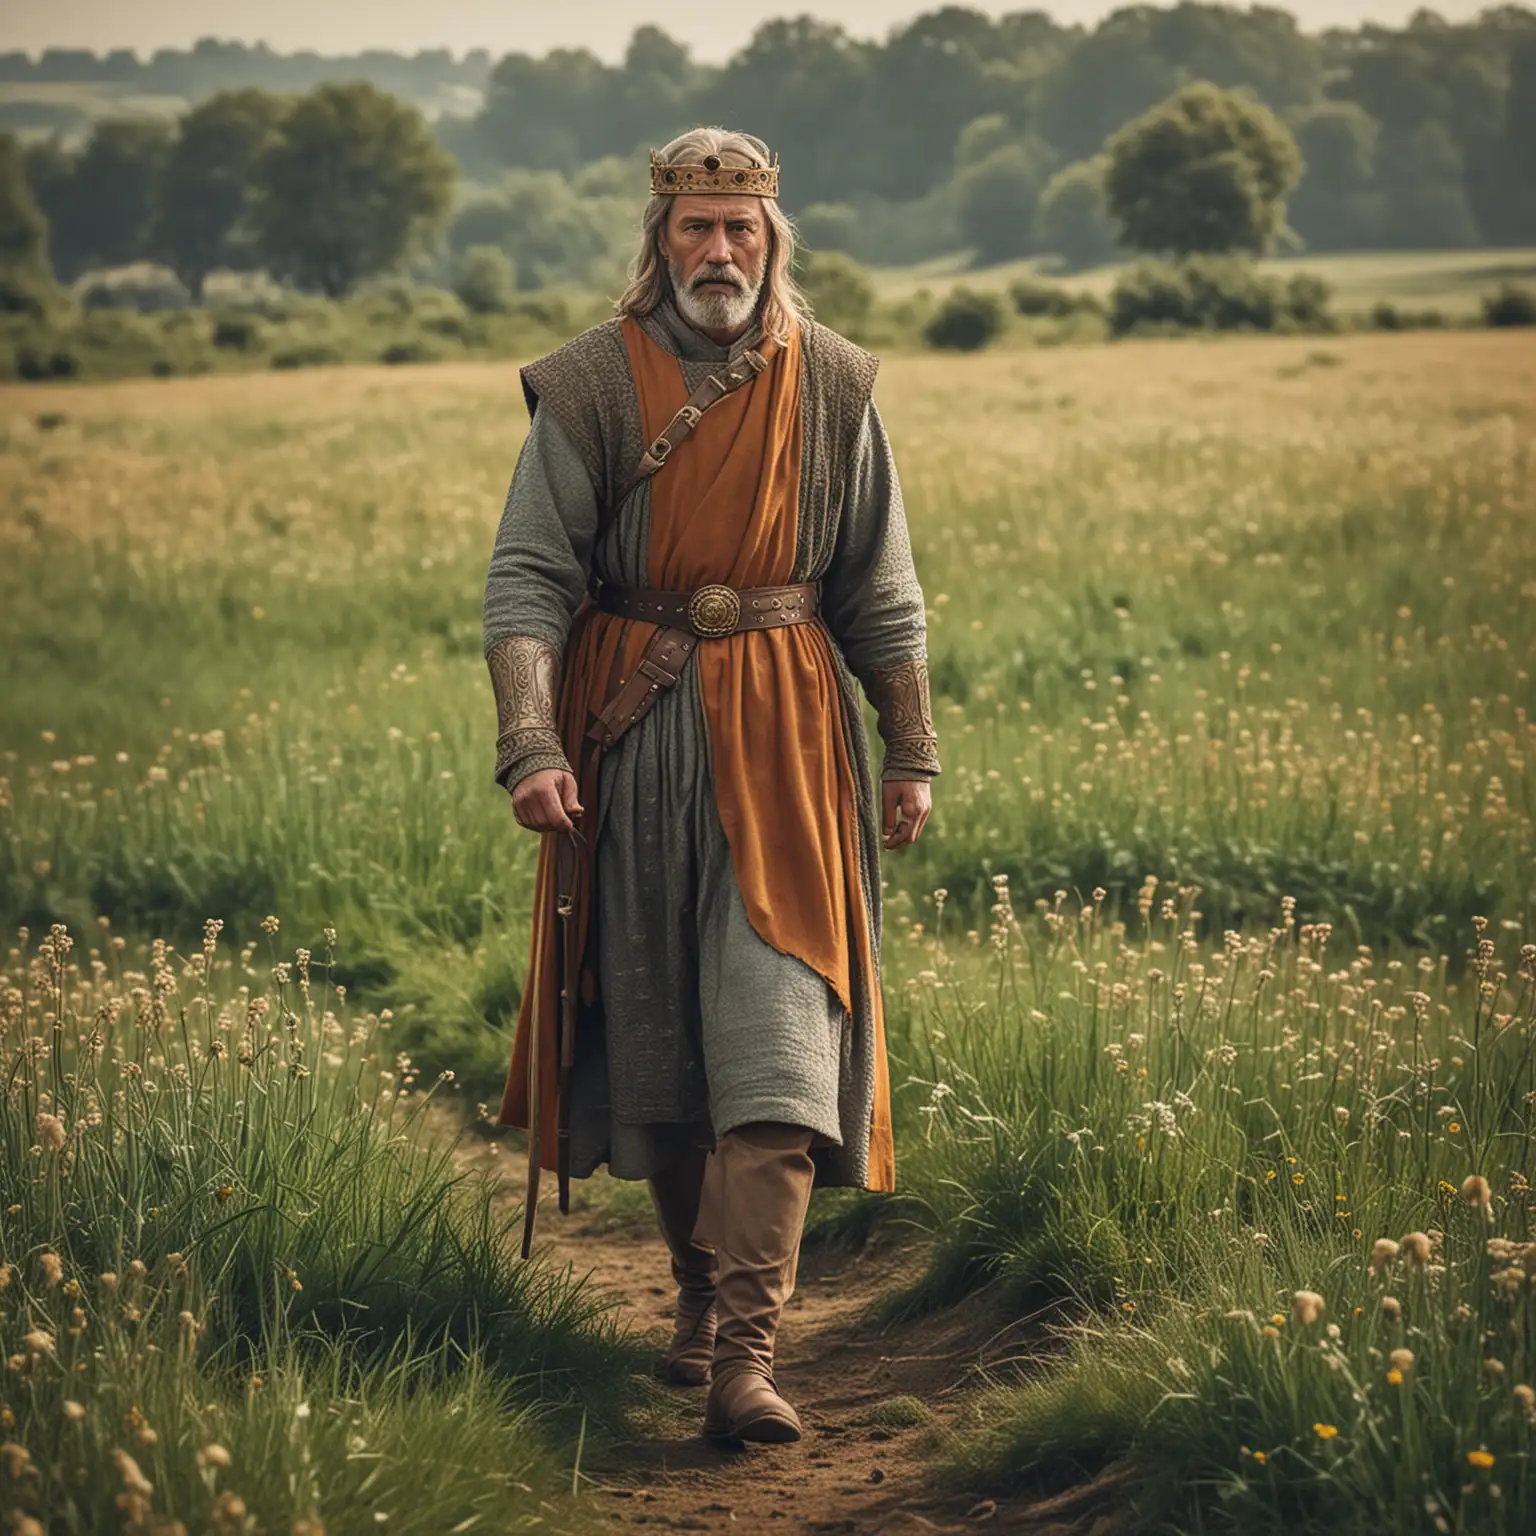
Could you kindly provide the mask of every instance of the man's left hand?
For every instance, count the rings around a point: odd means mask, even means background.
[[[891,780],[882,782],[883,816],[883,846],[889,850],[910,845],[917,840],[931,812],[932,803],[930,782],[926,779],[905,781]]]

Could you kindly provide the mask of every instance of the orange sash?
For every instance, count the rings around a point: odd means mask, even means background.
[[[816,970],[851,1013],[857,977],[873,1008],[876,1081],[867,1186],[880,1192],[894,1188],[894,1158],[882,1011],[869,915],[862,894],[855,773],[845,744],[843,706],[828,634],[819,622],[704,641],[694,659],[708,732],[719,813],[748,917],[765,942]],[[801,445],[801,346],[796,332],[786,347],[771,352],[768,371],[705,413],[686,445],[653,477],[647,579],[653,588],[677,591],[717,582],[739,588],[790,583],[797,546]],[[571,763],[577,764],[587,723],[638,662],[656,628],[582,606],[568,642],[559,725]],[[527,1037],[536,998],[541,1004],[545,1165],[554,1167],[555,1083],[554,866],[552,838],[540,850],[535,896],[533,950],[501,1120],[527,1126]],[[622,326],[647,442],[659,434],[689,396],[680,364],[628,318]],[[582,805],[595,813],[597,765],[590,752],[578,768]],[[574,938],[584,946],[591,905],[590,888],[577,896]]]

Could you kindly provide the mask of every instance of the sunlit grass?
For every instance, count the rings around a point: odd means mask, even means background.
[[[1536,1092],[1536,946],[1473,923],[1466,957],[1384,958],[1278,906],[1275,925],[1205,951],[1196,937],[1195,892],[1146,885],[1129,923],[1061,897],[1020,920],[1001,877],[984,939],[945,943],[940,920],[918,943],[929,964],[907,981],[904,1187],[937,1240],[928,1271],[898,1305],[936,1307],[985,1285],[1018,1310],[1054,1317],[1064,1350],[982,1401],[948,1444],[949,1471],[965,1486],[1049,1487],[1130,1457],[1141,1514],[1186,1528],[1202,1507],[1214,1528],[1364,1530],[1379,1510],[1399,1529],[1524,1530],[1536,1509],[1535,1249],[1530,1184]]]
[[[1473,334],[1167,344],[889,361],[880,378],[923,580],[945,773],[924,842],[888,865],[887,970],[904,1204],[936,1237],[929,1269],[898,1304],[933,1308],[984,1285],[1069,1327],[1057,1364],[991,1402],[952,1457],[967,1488],[1049,1485],[1120,1457],[1154,1469],[1141,1494],[1180,1529],[1343,1520],[1382,1506],[1402,1529],[1516,1529],[1532,1512],[1523,1401],[1525,1320],[1484,1240],[1526,1243],[1531,1016],[1527,962],[1536,853],[1530,665],[1536,650],[1536,351],[1523,337]],[[325,982],[392,1014],[393,1045],[487,1099],[498,1087],[522,979],[533,850],[489,777],[495,723],[479,647],[479,588],[524,413],[512,368],[447,366],[1,393],[0,910],[11,923],[195,936],[211,916],[238,953],[279,910],[286,940],[323,954],[327,926],[347,937]],[[351,1281],[317,1286],[281,1218],[252,1224],[240,1338],[280,1300],[336,1339]],[[445,1351],[477,1350],[501,1392],[493,1335],[469,1336],[454,1310],[433,1313]],[[1368,1270],[1373,1242],[1429,1233],[1427,1265]],[[197,1197],[182,1192],[158,1253],[186,1250]],[[395,1359],[451,1394],[467,1376],[454,1369]],[[880,1208],[857,1202],[833,1219],[864,1231]],[[1294,1321],[1296,1291],[1324,1298],[1319,1321]],[[1461,1196],[1470,1176],[1491,1181],[1487,1207]],[[57,1243],[58,1206],[28,1241]],[[293,1266],[305,1292],[269,1287]]]
[[[160,1516],[198,1527],[244,1529],[233,1501],[271,1530],[315,1519],[314,1531],[433,1530],[440,1518],[534,1522],[565,1458],[555,1441],[585,1413],[614,1429],[639,1390],[607,1303],[545,1267],[518,1265],[514,1238],[493,1215],[488,1184],[462,1173],[421,1112],[432,1095],[407,1056],[393,1049],[389,1018],[349,1009],[328,955],[276,948],[277,919],[267,919],[265,941],[228,955],[211,920],[200,948],[184,954],[157,940],[142,957],[104,928],[84,956],[61,925],[32,950],[13,949],[0,982],[0,1282],[0,1425],[7,1443],[0,1479],[8,1507],[59,1532],[148,1527]]]

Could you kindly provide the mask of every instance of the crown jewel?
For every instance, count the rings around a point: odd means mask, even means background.
[[[771,166],[763,168],[727,166],[715,154],[707,155],[699,162],[660,163],[653,150],[651,157],[651,192],[653,196],[692,194],[739,195],[778,198],[779,163],[776,155]]]

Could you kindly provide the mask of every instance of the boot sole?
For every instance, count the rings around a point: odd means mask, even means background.
[[[704,1436],[714,1440],[761,1444],[786,1444],[798,1442],[802,1437],[802,1426],[771,1414],[743,1424],[723,1426],[705,1423]]]

